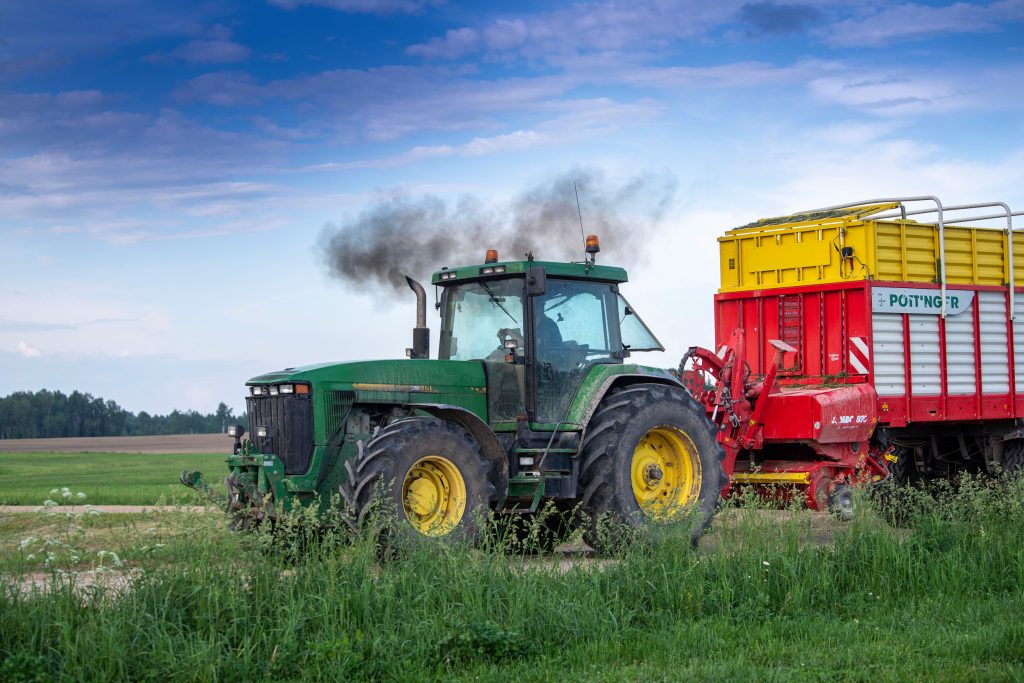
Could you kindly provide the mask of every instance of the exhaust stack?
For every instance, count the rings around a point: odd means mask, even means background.
[[[405,276],[409,287],[415,292],[417,299],[416,324],[413,331],[413,347],[407,350],[408,357],[415,359],[429,359],[430,331],[426,324],[426,294],[422,285],[408,276]]]

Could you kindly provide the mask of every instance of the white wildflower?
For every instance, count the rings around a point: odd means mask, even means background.
[[[21,541],[19,545],[20,549],[24,550],[24,549],[37,541],[37,538],[33,536],[30,536],[25,538]]]
[[[771,564],[767,561],[762,561],[762,563],[765,567],[769,567],[770,565]]]
[[[78,499],[83,500],[87,498],[87,495],[83,492],[80,491],[74,496]]]

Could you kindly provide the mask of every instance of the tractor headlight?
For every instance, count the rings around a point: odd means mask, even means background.
[[[256,436],[260,438],[265,438],[269,435],[269,430],[267,426],[256,426]]]
[[[230,425],[227,429],[227,434],[232,437],[239,439],[244,435],[245,431],[244,426],[240,425]]]
[[[269,394],[273,396],[278,395],[279,391],[279,389],[277,385],[271,385],[269,388]]]
[[[290,384],[283,384],[278,386],[279,394],[291,394],[295,393],[294,385]]]
[[[266,394],[266,388],[262,386],[253,386],[249,388],[252,396],[258,396]]]

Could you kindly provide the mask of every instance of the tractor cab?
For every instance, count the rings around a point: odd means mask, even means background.
[[[437,305],[442,318],[439,351],[440,360],[482,361],[486,373],[489,421],[493,429],[509,428],[525,415],[537,427],[573,429],[564,423],[579,386],[594,365],[621,365],[631,352],[664,349],[619,291],[619,285],[628,279],[622,268],[595,265],[591,259],[582,263],[559,263],[532,260],[498,262],[497,252],[489,249],[484,265],[442,270],[434,274],[432,282],[440,288]]]

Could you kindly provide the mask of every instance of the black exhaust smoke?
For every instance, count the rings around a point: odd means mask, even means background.
[[[331,274],[364,292],[382,288],[397,295],[408,285],[405,274],[421,277],[443,266],[482,262],[486,248],[497,248],[502,260],[522,259],[527,251],[547,260],[583,260],[584,249],[573,183],[578,187],[584,230],[601,236],[602,249],[615,264],[634,265],[644,254],[652,229],[659,223],[674,199],[677,182],[672,173],[644,173],[621,184],[610,183],[599,170],[574,169],[547,179],[526,190],[506,204],[494,205],[468,195],[451,204],[431,195],[415,198],[395,192],[354,218],[337,225],[327,223],[319,239]]]

